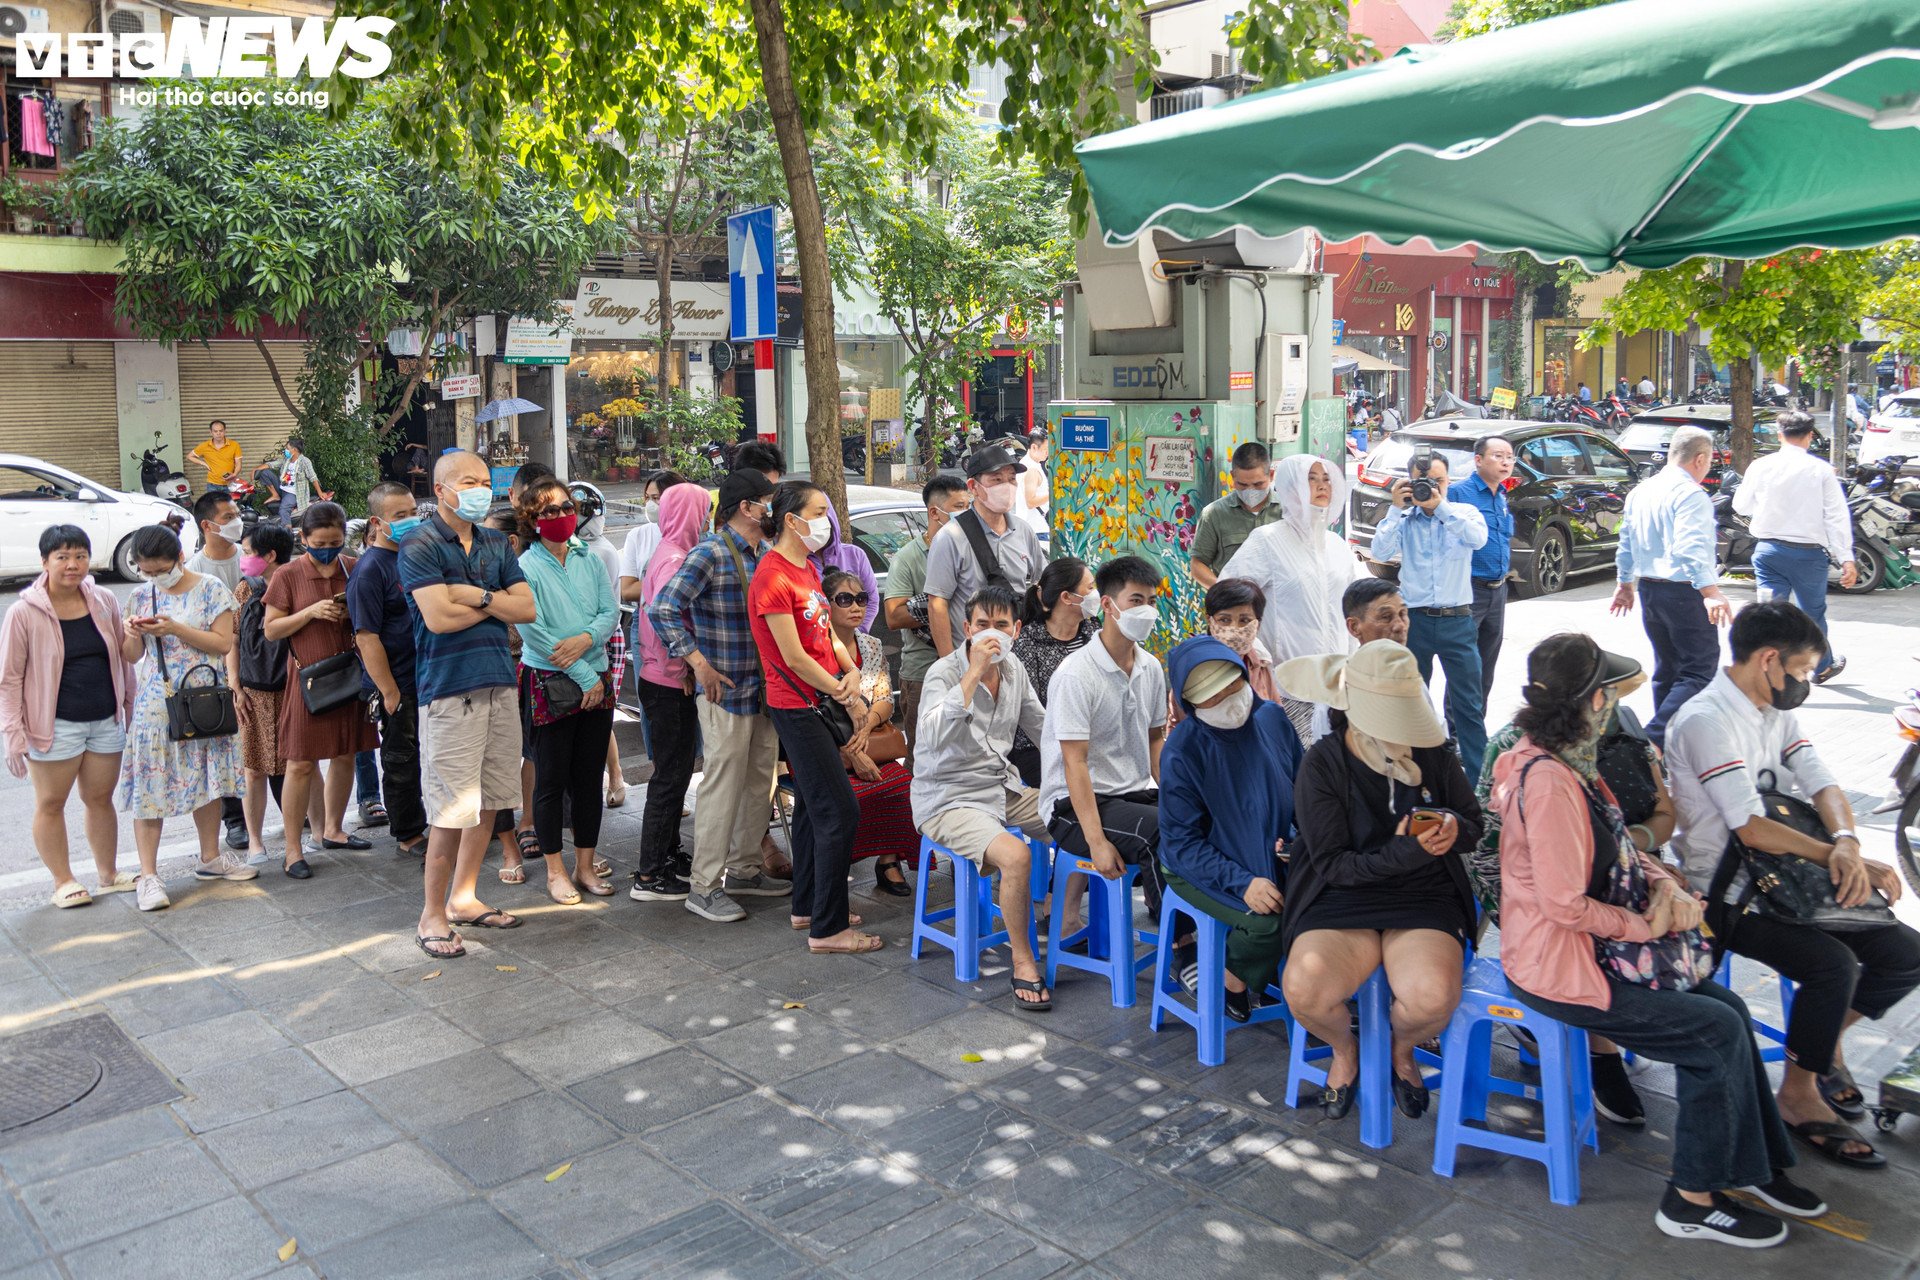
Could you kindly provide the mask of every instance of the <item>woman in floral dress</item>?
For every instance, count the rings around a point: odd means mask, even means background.
[[[184,570],[180,541],[168,527],[155,525],[136,531],[131,547],[141,581],[127,602],[121,654],[137,665],[138,679],[121,779],[115,793],[115,805],[132,817],[141,869],[135,888],[138,908],[147,912],[171,905],[158,873],[158,852],[165,819],[191,813],[199,836],[200,861],[193,874],[203,880],[250,880],[259,873],[241,857],[220,848],[221,797],[240,794],[241,778],[238,738],[232,735],[177,742],[168,739],[167,682],[177,691],[193,671],[192,684],[224,683],[225,656],[234,642],[235,606],[231,593],[218,579]]]

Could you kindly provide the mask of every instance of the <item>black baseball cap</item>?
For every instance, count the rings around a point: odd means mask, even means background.
[[[995,445],[974,451],[966,465],[966,474],[969,479],[977,478],[990,472],[1017,465],[1015,457],[1005,448]]]
[[[731,512],[744,500],[762,500],[773,492],[774,486],[764,473],[757,470],[745,469],[732,472],[723,478],[718,488],[718,511]]]

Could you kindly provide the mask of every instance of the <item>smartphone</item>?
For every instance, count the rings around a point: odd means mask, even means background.
[[[1437,811],[1426,809],[1415,809],[1410,816],[1409,834],[1418,837],[1442,825],[1445,815]]]

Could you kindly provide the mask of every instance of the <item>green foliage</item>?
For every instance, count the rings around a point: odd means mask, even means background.
[[[1467,38],[1512,26],[1599,7],[1617,0],[1455,0],[1447,21],[1436,34],[1443,39]]]
[[[741,401],[729,396],[696,396],[676,386],[665,392],[653,392],[648,398],[645,412],[634,419],[643,439],[658,439],[661,443],[661,466],[694,481],[716,481],[720,478],[698,449],[709,440],[736,441],[743,424]]]
[[[211,340],[227,326],[254,336],[268,320],[308,334],[305,372],[296,398],[268,355],[276,385],[297,417],[325,483],[347,495],[364,490],[378,442],[410,404],[420,376],[373,389],[358,410],[344,403],[350,373],[392,327],[416,327],[431,335],[457,328],[483,312],[552,317],[554,299],[569,296],[596,243],[567,192],[505,161],[491,167],[485,196],[454,175],[410,159],[394,142],[392,115],[386,101],[370,101],[338,120],[296,107],[230,107],[207,105],[159,104],[136,124],[102,121],[95,145],[74,162],[64,192],[92,237],[120,240],[125,256],[115,307],[141,337],[171,343]]]
[[[858,279],[873,289],[880,311],[905,338],[910,378],[920,402],[922,448],[932,453],[956,423],[963,429],[967,419],[948,402],[988,354],[1002,328],[1023,336],[1014,346],[1034,354],[1051,338],[1053,304],[1076,270],[1067,216],[1068,180],[1044,173],[1030,160],[1002,160],[975,119],[955,108],[944,111],[932,180],[870,148],[847,144],[853,132],[829,130],[820,142],[817,163],[829,204],[829,241],[843,284]]]
[[[1228,42],[1239,51],[1243,69],[1265,88],[1326,75],[1375,58],[1378,52],[1370,39],[1350,32],[1348,25],[1349,0],[1329,0],[1321,4],[1307,4],[1292,0],[1251,0],[1229,19]]]
[[[1885,248],[1878,264],[1880,280],[1865,300],[1866,314],[1878,322],[1886,341],[1886,353],[1920,354],[1920,242],[1904,241]]]

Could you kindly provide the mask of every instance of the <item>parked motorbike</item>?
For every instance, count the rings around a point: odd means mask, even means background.
[[[144,492],[185,506],[192,491],[186,477],[159,455],[167,448],[163,443],[143,451],[140,457],[140,480]]]
[[[1852,587],[1839,587],[1837,575],[1832,586],[1850,594],[1863,594],[1880,588],[1887,580],[1891,565],[1905,565],[1910,548],[1920,545],[1920,493],[1913,494],[1911,505],[1874,494],[1857,482],[1846,485],[1856,564],[1856,582]],[[1741,474],[1727,466],[1717,473],[1717,489],[1712,499],[1716,525],[1716,542],[1722,566],[1727,569],[1751,569],[1757,541],[1744,518],[1733,510],[1734,497],[1741,482]]]

